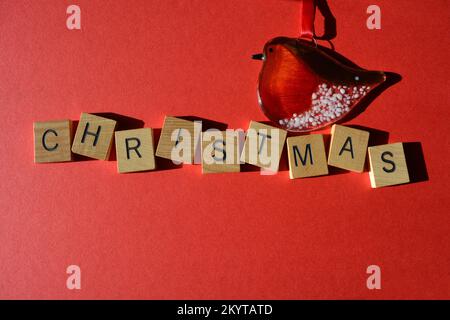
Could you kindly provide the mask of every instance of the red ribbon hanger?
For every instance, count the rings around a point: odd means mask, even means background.
[[[316,9],[316,0],[301,0],[300,5],[300,17],[301,21],[300,26],[300,38],[304,39],[313,40],[315,35],[314,25]]]

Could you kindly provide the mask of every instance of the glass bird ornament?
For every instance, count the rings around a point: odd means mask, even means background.
[[[344,64],[328,53],[314,42],[296,38],[278,37],[266,43],[262,54],[253,55],[254,59],[262,60],[263,64],[258,83],[258,101],[264,113],[269,119],[288,131],[301,132],[307,132],[324,128],[346,117],[370,91],[386,81],[386,73],[379,71],[369,71]]]

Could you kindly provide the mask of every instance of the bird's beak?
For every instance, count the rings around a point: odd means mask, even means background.
[[[260,53],[261,54],[256,54],[252,55],[252,59],[257,60],[264,60],[264,54]]]

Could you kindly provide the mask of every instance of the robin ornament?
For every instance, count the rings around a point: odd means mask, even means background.
[[[257,92],[258,101],[263,112],[272,121],[288,131],[301,132],[307,132],[322,129],[344,119],[364,98],[371,91],[386,81],[386,74],[381,71],[371,71],[348,65],[343,63],[321,47],[317,45],[317,40],[314,34],[314,21],[316,0],[301,0],[302,26],[300,38],[277,37],[267,42],[262,53],[253,55],[253,59],[261,60],[263,64],[259,77]]]

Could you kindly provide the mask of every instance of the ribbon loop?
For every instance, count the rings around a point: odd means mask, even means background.
[[[301,21],[300,26],[300,37],[298,38],[304,39],[313,40],[315,35],[314,30],[314,26],[316,7],[316,0],[301,0],[300,5],[300,17]]]

